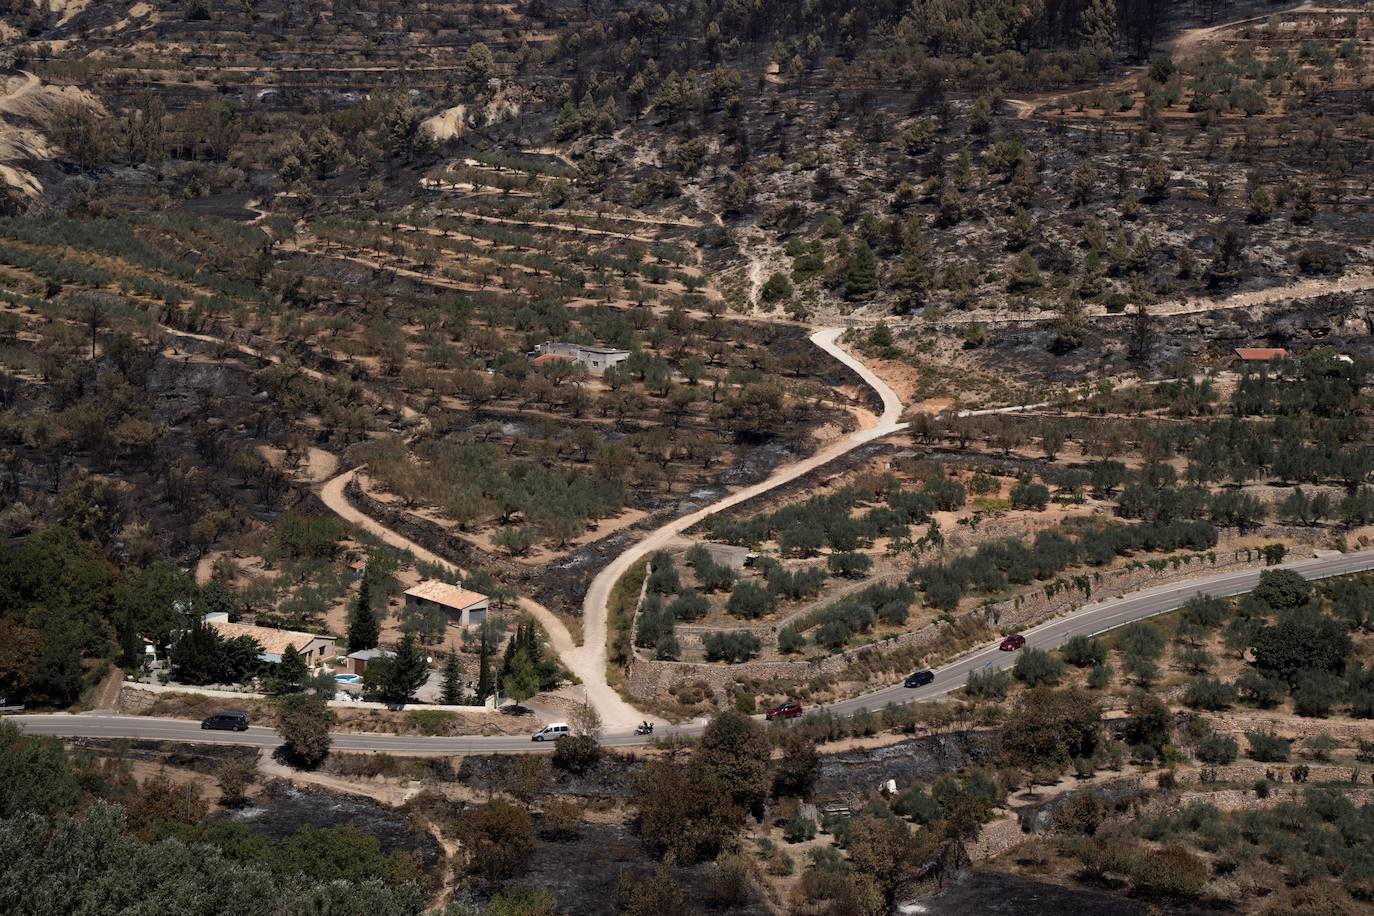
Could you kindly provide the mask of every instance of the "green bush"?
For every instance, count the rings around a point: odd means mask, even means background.
[[[765,588],[752,581],[741,581],[734,588],[726,604],[726,610],[733,615],[747,619],[757,619],[776,610],[776,597]]]
[[[783,829],[783,835],[787,842],[792,843],[804,842],[815,838],[817,831],[816,821],[799,813],[786,822]]]
[[[757,655],[763,646],[757,636],[745,631],[715,631],[702,639],[708,661],[726,661],[732,663],[742,663]]]
[[[1221,765],[1233,763],[1238,755],[1238,744],[1234,738],[1214,734],[1206,737],[1199,741],[1196,748],[1196,756],[1200,762],[1215,765]]]
[[[984,699],[1004,699],[1009,691],[1012,679],[1012,675],[1007,670],[993,669],[970,671],[965,687],[965,691],[968,695]]]
[[[1105,663],[1107,655],[1107,647],[1101,640],[1080,634],[1071,637],[1061,649],[1061,654],[1067,663],[1080,668],[1099,666]]]
[[[563,736],[557,740],[551,762],[554,767],[569,773],[580,774],[587,772],[599,762],[602,752],[594,736],[589,735]]]
[[[1050,654],[1042,650],[1030,648],[1021,651],[1013,668],[1013,674],[1016,679],[1031,687],[1057,684],[1063,675],[1063,664]]]
[[[1291,741],[1280,737],[1271,732],[1247,732],[1247,738],[1249,745],[1247,756],[1259,762],[1287,762],[1290,757]]]
[[[1235,697],[1233,688],[1215,678],[1209,677],[1199,677],[1193,679],[1188,685],[1184,695],[1184,704],[1194,709],[1221,710],[1230,706]]]

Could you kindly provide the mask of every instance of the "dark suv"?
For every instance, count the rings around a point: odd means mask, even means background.
[[[780,704],[767,712],[764,717],[770,721],[776,718],[782,718],[787,719],[800,717],[804,712],[800,703],[793,701],[789,701]]]
[[[202,721],[201,726],[202,730],[219,730],[246,731],[249,726],[249,719],[246,713],[240,712],[217,712]]]
[[[914,688],[923,686],[932,683],[934,679],[934,673],[928,670],[923,669],[915,672],[908,676],[904,682],[904,686],[908,688]]]

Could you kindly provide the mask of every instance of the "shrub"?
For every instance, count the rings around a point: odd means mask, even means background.
[[[651,557],[650,564],[652,569],[647,588],[649,592],[666,595],[677,593],[680,586],[680,578],[670,555],[663,551],[658,551]]]
[[[1330,714],[1331,710],[1341,699],[1344,685],[1341,679],[1326,671],[1312,670],[1299,673],[1293,693],[1295,708],[1297,715],[1319,717],[1324,717]]]
[[[1089,670],[1087,680],[1087,686],[1092,689],[1099,690],[1104,689],[1110,685],[1112,677],[1112,671],[1110,666],[1105,664],[1095,665]]]
[[[464,811],[459,817],[454,830],[467,857],[467,869],[492,881],[514,875],[534,849],[534,833],[532,819],[524,808],[498,799]]]
[[[1236,760],[1238,753],[1238,744],[1234,738],[1214,734],[1206,737],[1199,741],[1196,748],[1196,756],[1201,762],[1215,765],[1230,764]]]
[[[928,825],[942,817],[942,807],[923,787],[915,786],[900,793],[891,809],[897,814],[909,818],[919,824]]]
[[[1283,681],[1267,677],[1253,669],[1247,669],[1236,678],[1235,686],[1238,694],[1244,701],[1260,708],[1272,708],[1282,701],[1287,693],[1287,686]]]
[[[666,608],[676,620],[689,621],[699,619],[705,615],[709,609],[709,600],[697,590],[690,588],[679,593]]]
[[[1107,647],[1102,641],[1085,635],[1079,634],[1070,638],[1060,651],[1065,661],[1073,666],[1081,668],[1093,666],[1099,666],[1105,663],[1107,655]]]
[[[864,554],[856,552],[844,552],[831,555],[827,561],[827,567],[833,575],[846,578],[861,578],[869,572],[872,567],[872,559]]]
[[[702,641],[708,661],[726,661],[732,663],[741,663],[747,661],[760,652],[762,645],[758,637],[746,631],[717,631],[707,635]]]
[[[582,774],[594,767],[600,761],[601,749],[594,736],[590,735],[563,736],[557,740],[552,758],[552,764],[555,768],[574,774]]]
[[[806,637],[792,626],[782,628],[778,636],[778,648],[780,653],[787,654],[797,654],[803,651],[807,643]]]
[[[1028,509],[1040,511],[1046,508],[1050,497],[1050,491],[1045,485],[1031,482],[1027,479],[1022,479],[1011,488],[1009,495],[1012,507],[1016,509]]]
[[[1282,738],[1271,732],[1248,732],[1246,736],[1249,744],[1247,755],[1258,762],[1285,762],[1289,760],[1291,743],[1288,739]]]
[[[970,671],[965,687],[965,692],[971,696],[986,699],[1003,699],[1007,696],[1013,676],[1005,670],[995,669]]]
[[[1196,897],[1202,890],[1208,877],[1208,868],[1201,859],[1181,846],[1172,845],[1151,851],[1135,859],[1130,869],[1130,877],[1136,889],[1144,893],[1181,898]]]
[[[1063,673],[1063,664],[1045,651],[1032,648],[1022,650],[1012,670],[1015,678],[1031,687],[1057,684]]]
[[[814,820],[799,813],[786,822],[783,829],[783,835],[787,842],[792,843],[804,842],[815,838],[817,831],[817,826]]]
[[[776,597],[762,586],[750,581],[742,581],[735,586],[726,604],[726,608],[729,613],[747,619],[757,619],[776,609]]]
[[[1190,682],[1184,694],[1184,704],[1194,709],[1221,710],[1230,706],[1234,699],[1234,690],[1228,685],[1212,677],[1197,677]]]

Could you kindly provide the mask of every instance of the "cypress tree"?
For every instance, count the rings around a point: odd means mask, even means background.
[[[494,691],[493,680],[493,673],[491,669],[491,658],[492,654],[488,629],[484,622],[481,631],[481,639],[479,652],[480,662],[476,699],[479,704],[483,703]]]
[[[456,653],[450,649],[447,655],[443,672],[443,677],[441,689],[441,699],[444,705],[462,705],[464,700],[463,689],[463,673]]]
[[[380,622],[373,608],[370,591],[369,576],[365,573],[360,583],[358,594],[349,616],[347,632],[347,652],[360,651],[377,647],[380,634]]]

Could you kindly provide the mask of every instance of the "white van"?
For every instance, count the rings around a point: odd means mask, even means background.
[[[570,727],[565,723],[551,723],[532,735],[532,741],[549,741],[570,735]]]

